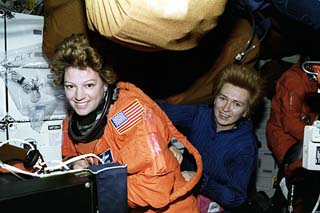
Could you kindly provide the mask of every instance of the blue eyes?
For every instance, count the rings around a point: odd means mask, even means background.
[[[238,107],[242,107],[242,104],[236,101],[231,101],[232,105]],[[224,96],[218,96],[219,100],[226,102],[228,102],[228,98]]]
[[[219,99],[224,100],[226,100],[226,98],[222,96],[219,96]]]
[[[236,102],[235,104],[237,107],[241,107],[242,105],[241,104]]]
[[[64,87],[67,89],[71,89],[75,87],[72,85],[65,85]],[[91,88],[95,86],[94,84],[88,84],[84,86],[87,88]]]

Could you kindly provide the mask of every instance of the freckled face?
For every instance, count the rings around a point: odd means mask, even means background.
[[[220,93],[217,96],[214,101],[214,114],[216,119],[217,127],[217,131],[232,129],[240,118],[245,117],[249,111],[249,92],[245,89],[235,86],[229,83],[227,83],[222,86]]]
[[[81,69],[74,67],[68,67],[65,72],[64,79],[64,87],[66,98],[68,102],[76,113],[81,116],[86,115],[95,110],[101,101],[104,97],[105,92],[107,88],[98,73],[93,70],[89,67],[85,69]]]

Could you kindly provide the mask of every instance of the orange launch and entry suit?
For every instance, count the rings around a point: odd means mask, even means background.
[[[267,123],[266,134],[268,140],[268,144],[274,155],[277,161],[281,164],[288,149],[296,143],[303,141],[304,131],[304,127],[313,123],[316,118],[316,113],[312,112],[305,100],[307,94],[317,92],[318,87],[317,82],[310,80],[310,77],[300,68],[300,64],[296,63],[283,74],[277,82],[276,93],[272,100],[271,112],[270,117]],[[292,167],[293,170],[296,166],[301,167],[301,160],[295,163]],[[305,121],[304,117],[310,117]]]
[[[186,212],[190,213],[199,212],[195,198],[191,193],[192,188],[196,185],[202,174],[202,163],[201,158],[198,152],[191,144],[173,125],[165,113],[159,108],[157,104],[140,90],[140,89],[129,83],[119,82],[117,85],[119,91],[117,99],[111,107],[108,113],[107,125],[101,138],[95,140],[87,143],[78,143],[72,140],[68,135],[68,129],[69,121],[67,118],[63,124],[64,137],[62,148],[62,154],[65,159],[82,154],[93,153],[103,158],[107,161],[117,162],[127,165],[128,203],[133,212],[136,210],[140,212],[165,212],[169,213]],[[196,175],[188,182],[185,181],[180,171],[180,166],[177,160],[169,149],[168,145],[173,137],[179,141],[194,155],[198,168]]]

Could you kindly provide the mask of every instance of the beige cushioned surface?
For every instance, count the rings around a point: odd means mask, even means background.
[[[98,32],[109,39],[129,47],[141,50],[159,50],[163,49],[170,50],[186,50],[195,47],[206,33],[217,25],[219,16],[223,13],[226,5],[227,0],[85,0],[86,5],[87,23],[90,29]]]
[[[86,33],[88,29],[86,19],[85,4],[84,0],[44,0],[44,19],[43,42],[43,51],[48,58],[51,59],[56,48],[62,41],[65,38],[69,36],[73,33]]]

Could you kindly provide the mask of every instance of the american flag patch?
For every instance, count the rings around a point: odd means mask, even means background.
[[[117,113],[110,119],[112,124],[120,135],[122,134],[133,127],[141,121],[142,117],[143,112],[144,114],[144,109],[137,99],[134,100],[134,101]]]

